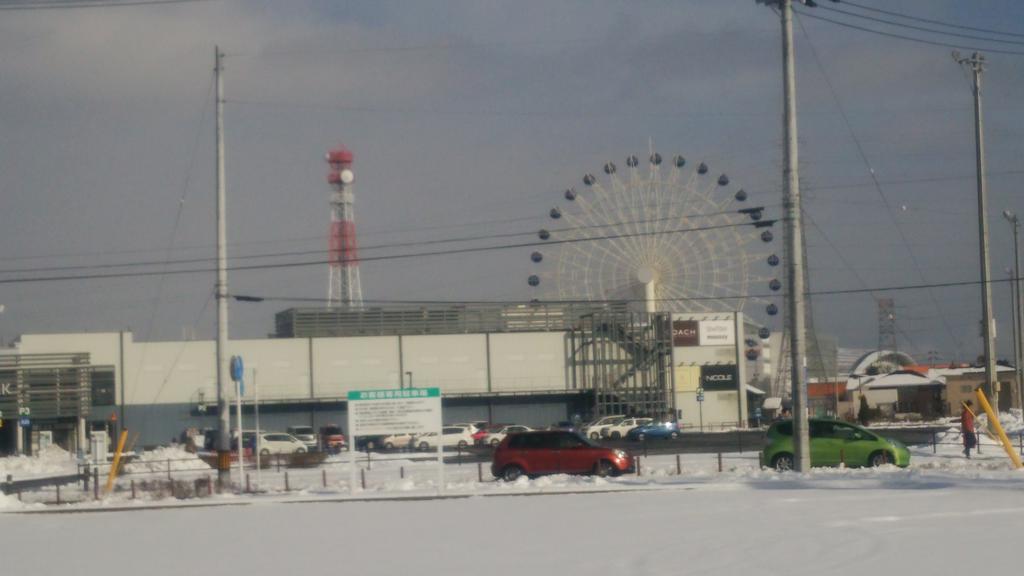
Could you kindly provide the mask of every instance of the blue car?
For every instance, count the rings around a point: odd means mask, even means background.
[[[631,430],[627,433],[626,438],[632,441],[642,441],[650,439],[677,439],[679,436],[679,430],[676,422],[657,422],[638,427]]]

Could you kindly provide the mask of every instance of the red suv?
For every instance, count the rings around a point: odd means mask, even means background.
[[[634,470],[634,459],[624,451],[602,447],[573,432],[565,431],[538,431],[510,434],[499,444],[494,453],[491,468],[492,473],[495,477],[512,482],[524,474],[530,476],[560,473],[592,473],[600,476],[615,475]]]

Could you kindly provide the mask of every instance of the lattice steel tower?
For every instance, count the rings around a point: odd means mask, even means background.
[[[362,307],[362,299],[353,205],[354,195],[352,166],[353,162],[353,152],[342,146],[328,151],[326,159],[330,166],[327,180],[333,191],[330,198],[331,216],[328,263],[330,273],[328,295],[328,307]]]

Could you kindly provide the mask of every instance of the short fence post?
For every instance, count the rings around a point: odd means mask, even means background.
[[[93,485],[94,499],[97,500],[99,499],[99,490],[98,486],[99,480],[99,475],[98,466],[93,468]]]
[[[404,470],[404,466],[401,466],[400,469],[400,479],[404,479],[405,477]]]
[[[276,454],[275,457],[276,462],[277,472],[281,472],[281,454]]]
[[[11,474],[7,474],[6,479],[6,485],[4,490],[4,494],[10,494],[13,490],[13,477]]]
[[[84,464],[79,467],[79,474],[81,479],[83,483],[83,491],[88,491],[89,487],[89,473],[87,464]]]
[[[761,452],[758,453],[759,469],[764,469],[765,467],[764,458],[764,454]]]
[[[213,483],[211,478],[210,475],[207,475],[206,480],[207,480],[206,485],[207,483],[207,494],[208,496],[212,496],[213,492]]]
[[[292,488],[290,484],[288,482],[288,472],[286,469],[284,472],[284,491],[287,492],[291,492]]]
[[[131,498],[132,500],[136,499],[136,488],[134,479],[131,479],[130,485],[131,487]]]
[[[327,488],[327,473],[326,469],[322,469],[322,486],[323,488]]]
[[[1020,452],[1021,455],[1024,455],[1024,432],[1023,432],[1019,434]]]
[[[172,479],[171,465],[171,461],[169,458],[167,461],[167,476],[168,480]]]
[[[937,454],[937,434],[934,430],[932,433],[932,438],[933,454]]]
[[[251,492],[250,475],[247,473],[245,476],[245,490],[247,493]]]
[[[722,454],[720,451],[717,455],[718,467],[718,472],[720,473],[723,471],[723,467]]]
[[[458,445],[457,446],[457,453],[458,465],[461,466],[462,464],[462,445],[460,444]]]
[[[482,463],[478,461],[477,465],[478,469],[478,482],[483,482],[483,478]]]
[[[681,466],[681,458],[679,454],[676,454],[677,475],[681,475],[682,471]]]
[[[22,492],[23,491],[19,490],[17,492],[17,497],[20,503],[22,500]]]
[[[361,481],[361,486],[364,491],[366,489],[366,486],[365,469],[360,469]]]
[[[372,469],[371,449],[367,448],[367,465],[366,469],[368,470]]]
[[[737,430],[737,431],[737,438],[738,450],[741,455],[743,451],[742,432],[743,431]]]
[[[841,448],[840,451],[840,465],[841,467],[845,467],[845,449]]]
[[[636,474],[638,477],[642,475],[642,460],[639,456],[636,459]]]
[[[648,444],[647,437],[645,436],[643,441],[643,445],[644,453],[643,452],[644,457],[648,457]]]
[[[59,505],[61,504],[60,487],[59,483],[56,486],[56,504]]]

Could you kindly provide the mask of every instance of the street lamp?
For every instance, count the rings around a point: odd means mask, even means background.
[[[413,373],[410,371],[406,371],[405,374],[408,378],[408,388],[412,389],[413,387]]]
[[[1013,318],[1016,336],[1014,344],[1015,372],[1018,396],[1018,406],[1024,406],[1024,384],[1021,379],[1024,372],[1022,368],[1023,347],[1021,341],[1024,337],[1020,332],[1024,326],[1024,316],[1022,316],[1021,304],[1019,238],[1020,222],[1018,216],[1010,210],[1003,210],[1003,217],[1012,225],[1014,241],[1014,259],[1013,280],[1011,286],[1013,309]]]

